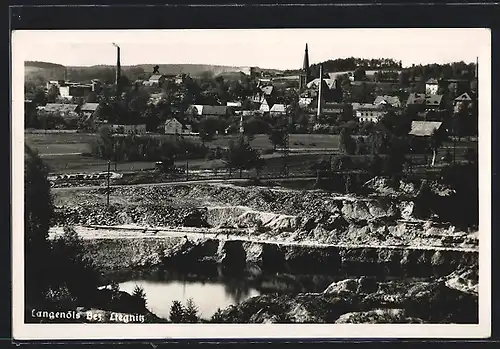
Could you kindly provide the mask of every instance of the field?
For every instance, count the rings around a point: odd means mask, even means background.
[[[107,170],[107,161],[97,159],[81,154],[90,152],[90,144],[98,138],[98,134],[82,133],[61,133],[41,134],[25,133],[25,142],[38,150],[52,173],[73,172],[99,172]],[[290,147],[291,153],[290,164],[291,168],[307,168],[316,161],[323,159],[329,159],[330,154],[339,154],[339,135],[309,134],[290,134]],[[117,164],[116,171],[135,171],[154,168],[154,162],[130,162]],[[210,169],[214,167],[222,167],[221,161],[208,161],[203,159],[189,161],[189,168],[194,169]],[[267,135],[257,135],[251,142],[252,147],[259,149],[273,149]],[[464,140],[456,144],[456,155],[458,160],[462,159],[467,147],[477,148],[477,142],[469,142]],[[276,152],[263,156],[267,161],[266,167],[280,167],[282,153]],[[238,136],[222,136],[206,144],[211,148],[220,147],[227,147],[229,141]],[[446,142],[439,152],[437,162],[445,153],[445,149],[454,147],[451,142]],[[424,156],[420,154],[414,154],[412,158],[415,164],[424,163]],[[171,138],[174,136],[162,135],[154,135],[159,138]],[[195,142],[201,142],[198,137],[187,137]],[[179,161],[177,166],[185,166],[185,161]],[[115,170],[114,163],[111,170]]]

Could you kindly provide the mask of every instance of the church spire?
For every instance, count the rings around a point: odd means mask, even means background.
[[[309,58],[308,49],[308,45],[307,42],[305,48],[303,64],[301,74],[300,72],[299,89],[301,90],[305,89],[308,82],[310,78],[309,73]]]
[[[304,57],[303,65],[302,69],[303,68],[307,73],[309,69],[309,60],[308,49],[308,45],[306,42]]]

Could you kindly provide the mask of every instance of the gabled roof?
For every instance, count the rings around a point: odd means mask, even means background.
[[[472,99],[470,95],[466,92],[465,92],[459,96],[455,98],[455,101],[472,101]]]
[[[164,76],[161,74],[156,74],[152,75],[149,79],[149,81],[158,81]]]
[[[443,95],[429,95],[425,97],[425,102],[427,106],[437,106],[441,105]]]
[[[68,104],[52,103],[48,103],[43,107],[39,107],[42,109],[49,112],[58,112],[62,113],[67,112],[76,112],[79,106],[80,105],[74,104]]]
[[[229,101],[225,104],[229,107],[241,107],[242,105],[241,101]]]
[[[407,101],[407,105],[414,104],[424,104],[428,106],[440,106],[443,98],[443,95],[426,95],[422,93],[411,93]]]
[[[92,111],[92,112],[96,111],[99,106],[99,103],[85,103],[81,106],[81,110],[84,111]]]
[[[272,108],[269,110],[272,112],[285,112],[286,110],[286,108],[284,104],[274,104]]]
[[[196,108],[197,112],[197,115],[218,115],[222,116],[227,114],[227,106],[221,106],[201,105],[192,105],[192,107]]]
[[[344,103],[330,102],[328,103],[324,103],[322,107],[324,109],[322,110],[329,109],[335,109],[342,110],[351,105]]]
[[[433,78],[431,78],[427,80],[426,84],[438,84],[438,81],[435,79]]]
[[[334,88],[335,86],[335,79],[323,78],[323,82],[324,86],[326,86],[330,89]],[[319,87],[320,78],[316,78],[307,83],[307,88]]]
[[[426,97],[424,93],[411,93],[408,98],[407,103],[407,105],[416,104],[421,104],[425,103],[425,97]]]
[[[261,87],[261,91],[262,91],[264,95],[271,95],[273,93],[274,87],[274,86],[269,85],[267,86]]]
[[[412,121],[411,128],[409,135],[418,136],[431,136],[434,130],[436,130],[440,128],[442,124],[442,122],[429,121]]]
[[[358,109],[356,110],[368,110],[375,111],[384,110],[384,106],[379,104],[362,104],[356,108]]]
[[[398,96],[394,96],[385,95],[381,96],[377,96],[374,102],[374,104],[382,104],[382,103],[391,105],[392,106],[398,106],[401,104]]]
[[[169,118],[165,121],[165,125],[167,125],[173,122],[179,123],[183,128],[187,128],[187,126],[190,126],[181,122],[176,118]]]

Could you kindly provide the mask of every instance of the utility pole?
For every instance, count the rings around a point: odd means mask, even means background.
[[[186,151],[186,181],[190,180],[189,179],[189,170],[188,155],[188,151]]]
[[[107,173],[107,207],[109,207],[110,197],[110,168],[111,162],[112,161],[108,160]]]

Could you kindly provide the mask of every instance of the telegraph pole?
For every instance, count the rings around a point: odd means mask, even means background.
[[[188,155],[188,151],[186,151],[186,181],[190,180],[189,179],[189,170]]]
[[[110,168],[111,162],[112,161],[108,160],[107,173],[107,207],[109,207],[110,195]]]

